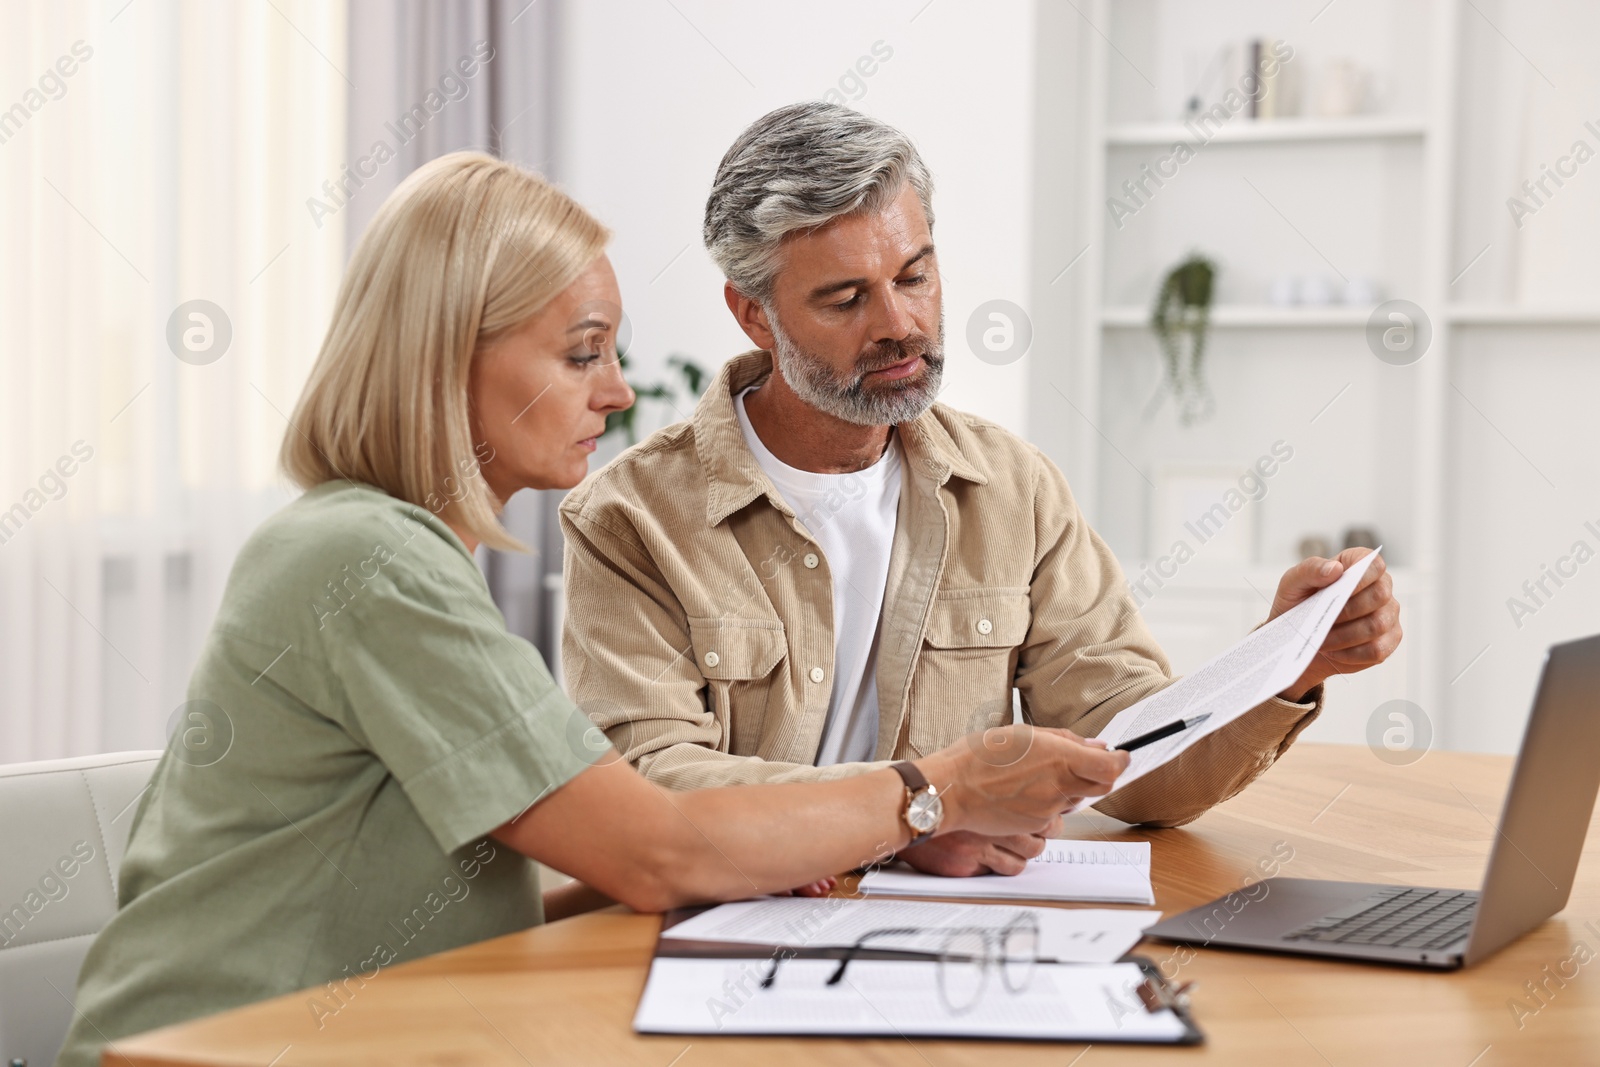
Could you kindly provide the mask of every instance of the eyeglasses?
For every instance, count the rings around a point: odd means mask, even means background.
[[[938,936],[940,947],[934,951],[904,950],[911,954],[938,962],[938,988],[944,1007],[954,1015],[972,1009],[982,997],[991,970],[999,970],[1003,986],[1012,994],[1021,993],[1030,983],[1037,963],[1040,929],[1036,915],[1023,912],[1002,927],[965,926],[944,928],[930,927],[879,928],[865,932],[845,952],[824,985],[836,986],[843,980],[848,966],[875,939]],[[776,955],[760,984],[763,989],[773,988],[780,963],[790,955]]]

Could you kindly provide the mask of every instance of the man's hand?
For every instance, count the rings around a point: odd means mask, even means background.
[[[1329,677],[1340,674],[1350,674],[1385,661],[1401,641],[1402,632],[1399,621],[1400,608],[1383,557],[1373,563],[1342,610],[1313,661],[1297,681],[1278,695],[1289,701],[1301,702],[1307,693]],[[1290,568],[1281,579],[1268,622],[1338,579],[1344,571],[1373,550],[1366,548],[1345,549],[1333,560],[1311,557]]]
[[[1043,852],[1048,838],[1060,832],[1061,825],[1059,816],[1046,833],[992,837],[968,831],[957,831],[941,835],[899,853],[898,858],[922,873],[950,877],[969,877],[989,874],[1016,875],[1022,872],[1027,861]]]

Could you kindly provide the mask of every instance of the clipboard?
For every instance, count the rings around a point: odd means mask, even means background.
[[[1205,1037],[1193,1018],[1187,986],[1168,983],[1152,960],[1129,953],[1113,964],[1042,964],[1038,967],[1062,968],[1075,979],[1128,978],[1133,965],[1140,981],[1123,983],[1133,996],[1117,998],[1122,1016],[1166,1014],[1159,1037],[1132,1025],[1126,1033],[1102,1029],[1074,1034],[1066,1025],[1055,1032],[1003,1032],[986,1022],[979,1032],[960,1033],[962,1016],[946,1016],[937,1027],[922,1030],[914,1023],[893,1023],[875,1005],[867,1022],[845,1020],[822,1028],[788,1027],[780,1019],[769,1028],[752,1028],[752,1019],[738,1016],[746,1003],[767,1006],[752,999],[766,992],[754,989],[769,960],[780,953],[788,960],[838,960],[852,954],[858,965],[868,961],[932,962],[938,958],[931,953],[897,949],[796,948],[738,942],[658,938],[634,1022],[635,1032],[697,1036],[870,1038],[895,1037],[1016,1042],[1157,1044],[1192,1046],[1204,1043]],[[685,967],[702,971],[719,968],[720,986],[706,986],[707,998],[683,991]],[[663,917],[662,932],[705,909],[674,909]],[[679,1011],[670,1012],[659,998],[679,996]],[[1005,997],[1013,995],[992,987],[984,997]],[[733,975],[731,986],[723,975]]]

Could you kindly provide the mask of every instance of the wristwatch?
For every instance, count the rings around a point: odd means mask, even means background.
[[[892,769],[899,774],[906,786],[906,799],[902,815],[912,834],[912,838],[906,847],[918,845],[935,834],[943,821],[943,804],[937,790],[912,762],[902,761],[892,764]]]

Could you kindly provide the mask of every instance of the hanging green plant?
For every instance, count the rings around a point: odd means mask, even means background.
[[[1213,262],[1197,254],[1193,254],[1168,272],[1161,285],[1152,314],[1151,324],[1165,355],[1166,375],[1163,384],[1173,395],[1181,423],[1187,426],[1208,418],[1215,411],[1214,399],[1204,379],[1202,369],[1216,270]],[[1188,351],[1185,360],[1185,337]]]

